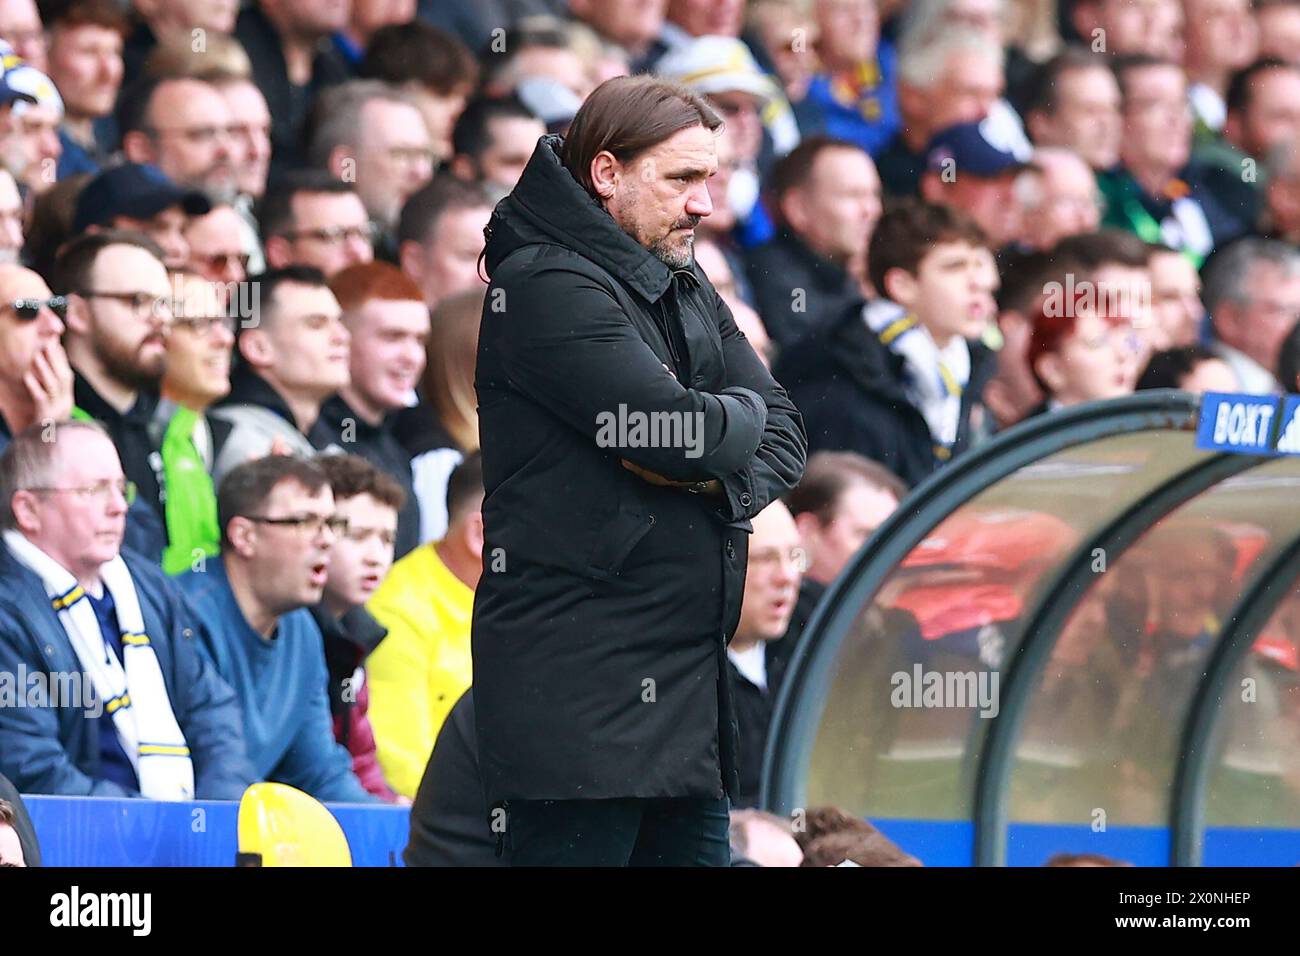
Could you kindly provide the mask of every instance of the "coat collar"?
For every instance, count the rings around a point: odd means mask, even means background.
[[[543,242],[563,246],[586,257],[622,280],[649,302],[657,301],[670,286],[675,272],[616,225],[612,217],[582,188],[560,161],[563,138],[553,134],[542,137],[513,191],[497,205],[486,231],[486,262],[489,274],[512,252],[525,245]]]

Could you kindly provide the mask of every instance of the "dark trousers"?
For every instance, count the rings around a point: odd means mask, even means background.
[[[718,799],[685,798],[577,800],[513,800],[509,802],[507,828],[513,866],[730,866],[729,803],[725,797]]]

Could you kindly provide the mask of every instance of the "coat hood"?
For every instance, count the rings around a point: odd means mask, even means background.
[[[537,244],[559,245],[587,258],[624,281],[650,302],[658,299],[668,289],[673,275],[669,267],[623,231],[559,161],[563,138],[553,133],[542,137],[513,191],[496,206],[486,231],[485,260],[489,278],[505,258],[521,247]]]

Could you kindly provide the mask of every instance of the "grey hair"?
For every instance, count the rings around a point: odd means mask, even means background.
[[[415,106],[413,100],[399,88],[379,80],[361,79],[348,81],[328,88],[320,94],[312,112],[312,124],[307,154],[308,164],[318,168],[326,168],[331,152],[340,146],[355,145],[360,131],[362,110],[371,100],[381,100]]]
[[[918,45],[901,48],[898,61],[899,77],[902,82],[917,89],[930,89],[942,80],[949,59],[954,53],[972,51],[998,64],[1000,70],[1004,68],[1005,58],[1003,48],[989,41],[985,36],[955,29],[922,38]]]
[[[109,438],[107,430],[97,421],[72,419],[55,422],[37,422],[17,434],[0,457],[0,528],[9,529],[17,528],[12,505],[13,496],[18,491],[50,485],[56,478],[56,454],[60,437],[71,431],[89,431]]]
[[[953,0],[912,0],[906,7],[902,15],[898,39],[899,49],[913,49],[937,39],[942,34],[947,31],[950,25],[949,10]],[[1006,11],[1006,0],[1002,0],[1000,13],[1004,16]]]
[[[1286,242],[1258,237],[1247,237],[1235,242],[1214,255],[1204,271],[1202,299],[1207,310],[1213,315],[1218,305],[1224,301],[1245,302],[1251,301],[1252,269],[1260,264],[1272,264],[1284,270],[1289,278],[1300,274],[1300,252]]]

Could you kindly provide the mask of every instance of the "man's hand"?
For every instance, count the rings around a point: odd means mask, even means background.
[[[625,459],[621,459],[623,467],[650,483],[658,486],[685,489],[691,489],[697,482],[678,481],[672,480],[636,465]],[[698,493],[714,497],[722,495],[723,491],[721,482],[716,479],[711,479],[705,483]]]
[[[55,340],[44,346],[35,356],[31,366],[25,374],[23,381],[32,399],[35,422],[62,421],[69,417],[74,406],[73,393],[74,376],[62,346]]]
[[[677,481],[666,478],[658,474],[643,468],[623,458],[621,462],[623,467],[649,483],[659,486],[669,487],[686,488],[690,486],[692,482]]]

